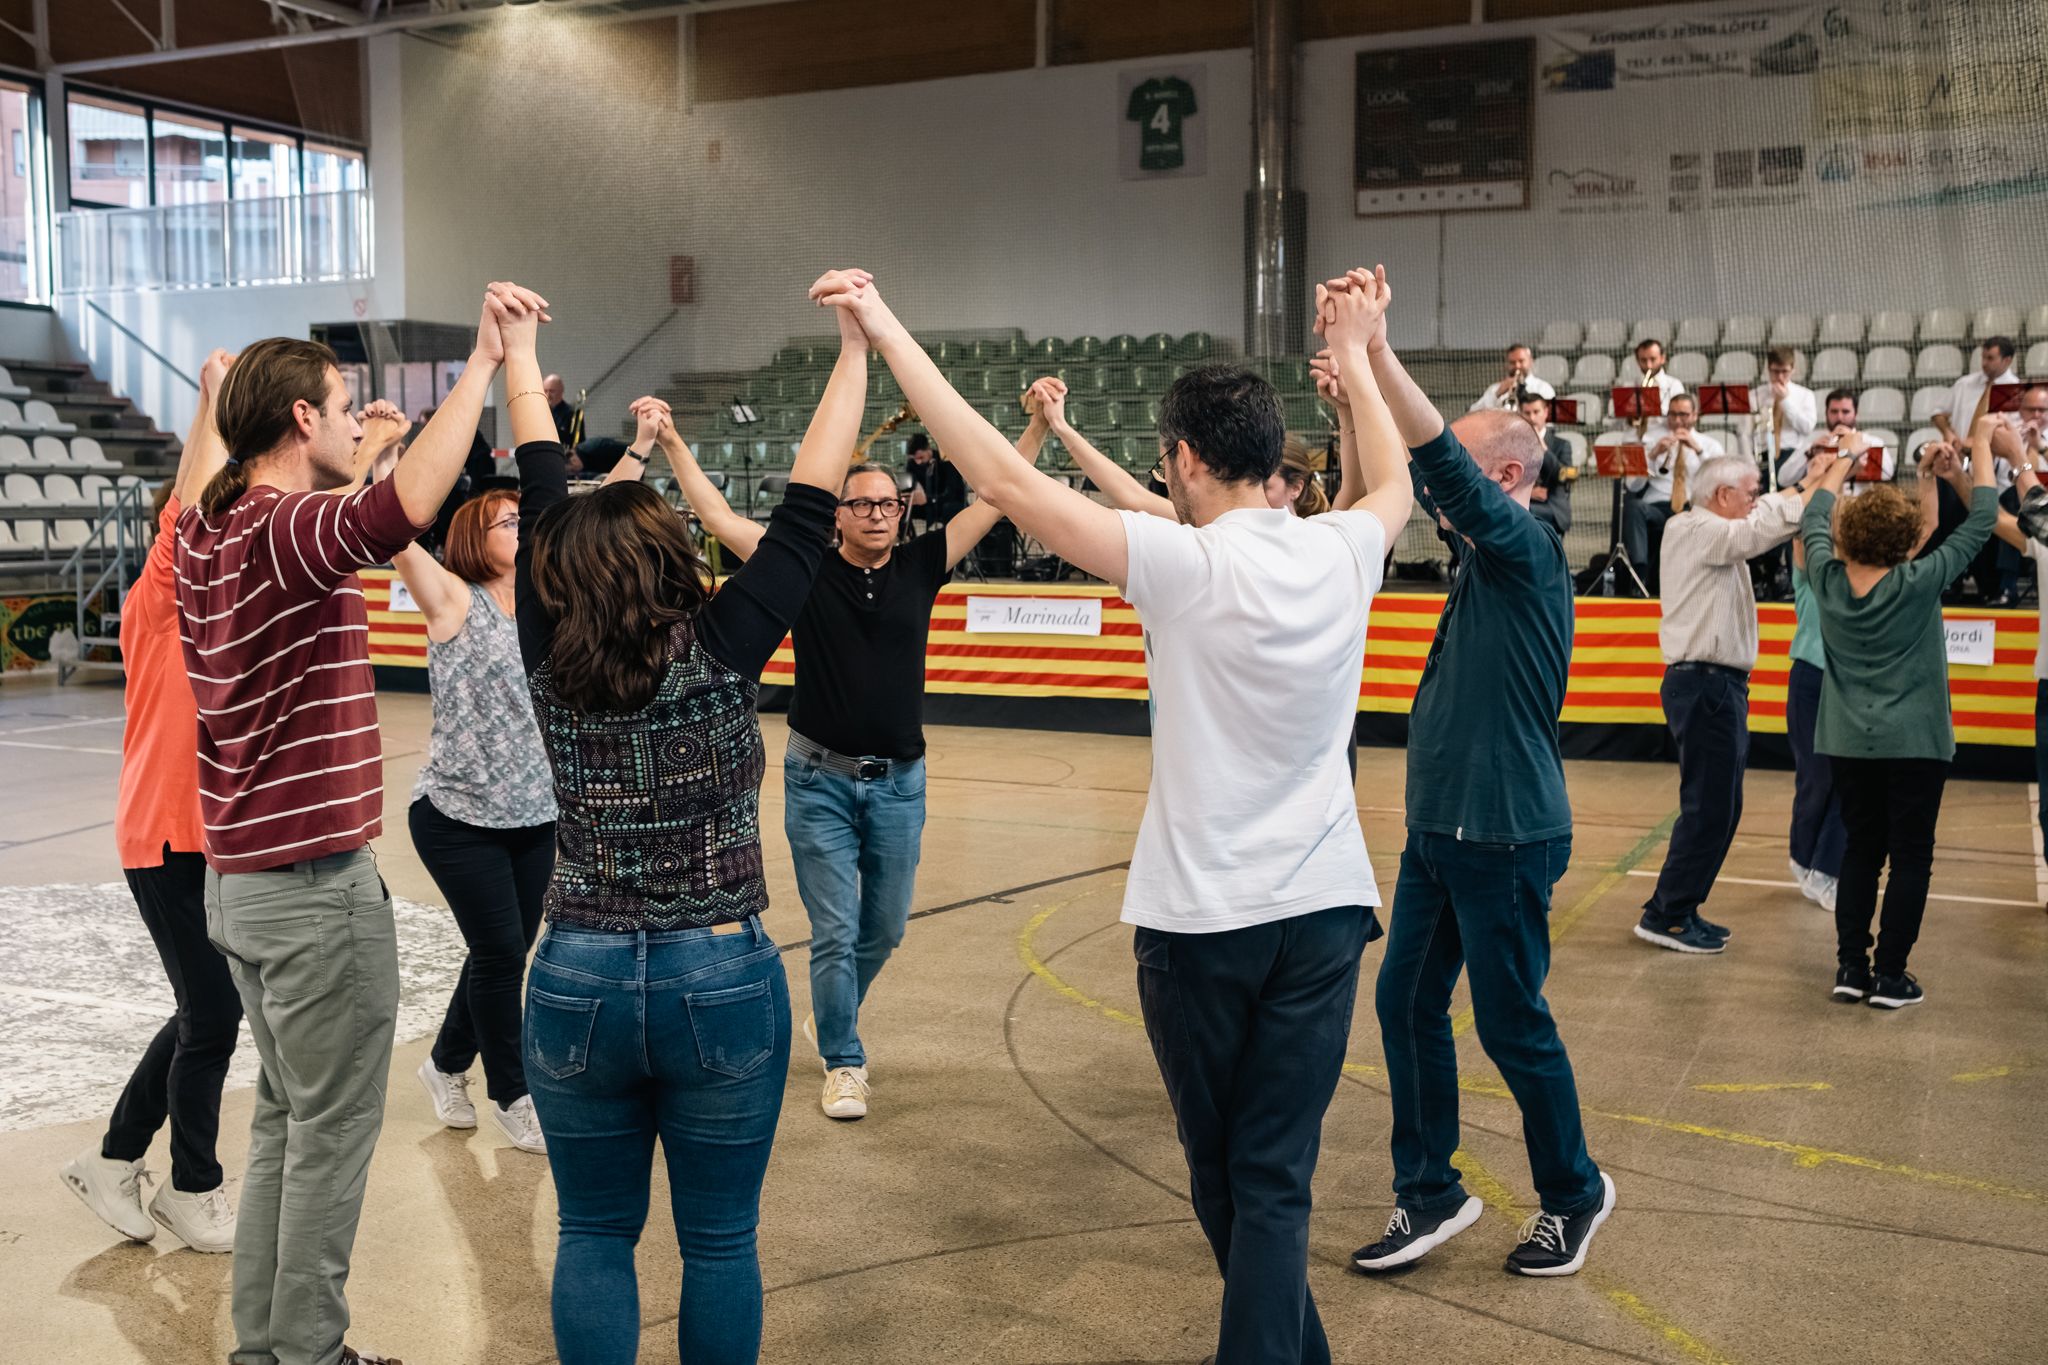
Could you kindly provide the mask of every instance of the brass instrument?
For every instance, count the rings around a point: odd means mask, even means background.
[[[855,452],[854,463],[865,462],[873,445],[883,437],[891,433],[907,421],[918,421],[917,414],[906,401],[895,413],[884,420],[864,439]]]

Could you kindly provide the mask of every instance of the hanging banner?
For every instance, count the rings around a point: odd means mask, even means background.
[[[1144,68],[1122,71],[1119,83],[1119,170],[1122,179],[1199,176],[1206,173],[1205,66],[1196,61],[1165,68]]]
[[[1540,79],[1544,90],[1576,92],[1605,91],[1634,84],[1712,77],[1760,78],[1809,75],[1819,69],[1818,10],[1809,8],[1688,17],[1555,30],[1544,35]]]

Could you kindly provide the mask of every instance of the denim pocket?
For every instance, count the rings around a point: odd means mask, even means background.
[[[786,755],[784,765],[785,783],[807,788],[814,784],[819,767],[810,760],[791,753]]]
[[[566,1080],[583,1072],[588,1066],[590,1041],[599,1004],[597,1000],[562,996],[529,988],[526,1024],[527,1062],[555,1080]]]
[[[724,990],[685,994],[684,999],[702,1066],[708,1071],[735,1078],[744,1078],[760,1068],[773,1055],[776,1035],[772,995],[769,982],[763,980]]]
[[[926,787],[926,767],[923,759],[911,763],[894,766],[890,775],[890,786],[893,795],[906,800],[920,798],[924,795]]]

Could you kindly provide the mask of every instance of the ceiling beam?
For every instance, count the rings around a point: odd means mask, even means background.
[[[364,23],[366,17],[362,12],[331,0],[259,0],[259,3],[273,4],[277,7],[324,19],[347,26],[358,26]]]

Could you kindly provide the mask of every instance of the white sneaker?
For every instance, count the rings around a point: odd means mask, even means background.
[[[508,1106],[490,1105],[491,1113],[497,1127],[520,1150],[545,1155],[546,1143],[530,1095],[521,1097]]]
[[[438,1071],[430,1056],[422,1062],[417,1074],[431,1101],[438,1120],[446,1127],[471,1130],[477,1126],[476,1110],[468,1094],[468,1074],[451,1074]]]
[[[156,1224],[143,1208],[140,1196],[140,1184],[151,1177],[141,1160],[122,1162],[103,1158],[96,1143],[60,1167],[60,1179],[97,1216],[125,1237],[136,1242],[150,1242],[156,1234]]]
[[[1794,881],[1803,885],[1810,872],[1808,868],[1800,864],[1796,860],[1788,857],[1788,867]]]
[[[868,1097],[870,1092],[866,1067],[840,1067],[828,1071],[820,1104],[824,1114],[834,1119],[851,1120],[864,1118],[868,1111]]]
[[[222,1188],[196,1194],[179,1191],[169,1185],[160,1187],[150,1203],[148,1211],[156,1221],[169,1230],[194,1251],[210,1253],[229,1253],[233,1252],[236,1229],[236,1212]]]
[[[1838,878],[1809,869],[1802,883],[1802,891],[1807,898],[1829,913],[1833,913],[1836,909]]]

